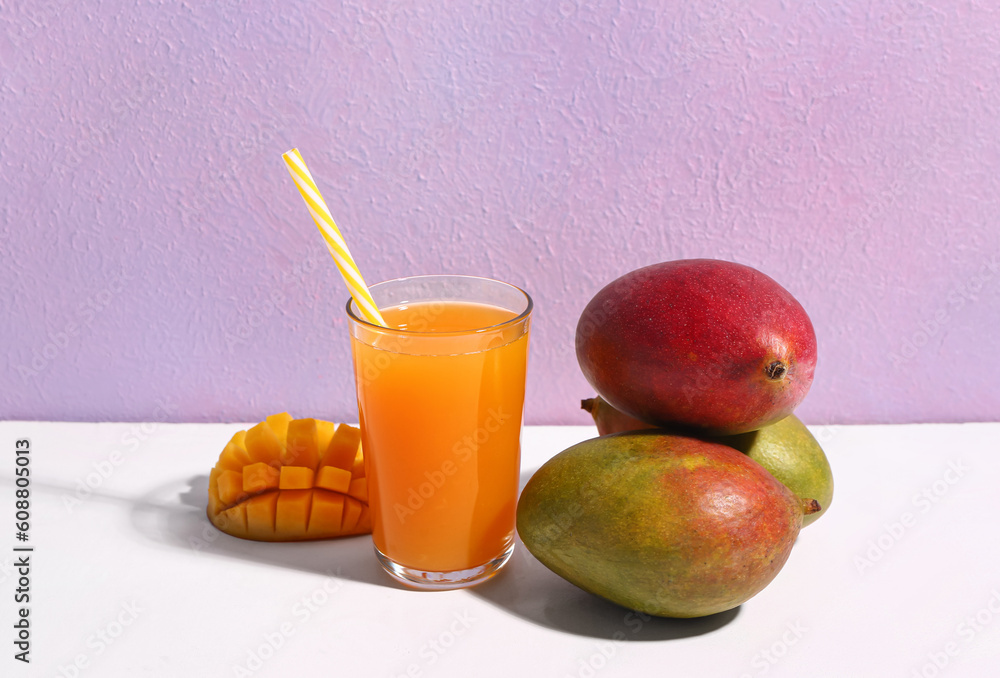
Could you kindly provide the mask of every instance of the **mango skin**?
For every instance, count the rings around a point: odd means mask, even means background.
[[[597,427],[600,436],[629,431],[651,429],[656,427],[617,410],[599,395],[592,398],[581,400],[581,408],[590,413]]]
[[[803,526],[813,523],[828,510],[833,498],[834,480],[829,462],[819,443],[804,424],[794,414],[757,431],[717,439],[722,443],[731,446],[744,453],[762,466],[800,498],[814,499],[821,505],[821,511],[804,516]]]
[[[804,516],[803,527],[814,522],[827,511],[833,499],[834,481],[831,467],[822,447],[804,424],[793,413],[779,421],[756,431],[728,436],[704,437],[708,441],[721,443],[739,450],[760,464],[801,499],[815,499],[821,507],[820,511]],[[590,412],[601,436],[619,432],[652,429],[658,428],[618,411],[600,397],[582,400],[582,408]]]
[[[803,511],[800,501],[761,466],[733,448],[716,443],[654,431],[622,433],[589,440],[564,450],[543,465],[530,479],[519,499],[516,527],[527,549],[549,569],[582,589],[633,610],[665,617],[698,617],[729,610],[745,602],[771,582],[786,561],[801,527]]]
[[[626,415],[657,425],[695,428],[711,434],[727,435],[753,431],[789,415],[807,394],[813,380],[817,356],[816,336],[810,320],[800,303],[773,279],[749,266],[713,259],[693,259],[663,262],[627,273],[600,290],[583,310],[576,331],[576,355],[585,378],[604,399]]]

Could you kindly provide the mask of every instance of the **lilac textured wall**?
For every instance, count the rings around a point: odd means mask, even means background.
[[[590,395],[572,350],[576,318],[593,293],[616,276],[656,261],[692,257],[724,258],[755,266],[785,285],[811,313],[820,343],[816,380],[799,413],[813,423],[1000,420],[1000,228],[1000,11],[996,2],[697,2],[656,9],[640,2],[461,3],[443,10],[421,2],[255,3],[47,2],[4,3],[0,18],[0,300],[2,304],[0,418],[92,420],[255,420],[275,410],[344,420],[356,418],[341,282],[279,157],[290,146],[300,147],[369,280],[433,272],[481,273],[525,286],[536,300],[527,410],[528,423],[585,423],[578,399]]]

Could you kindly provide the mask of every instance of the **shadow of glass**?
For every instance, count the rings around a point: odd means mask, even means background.
[[[209,521],[206,515],[208,476],[200,475],[186,480],[176,480],[162,485],[134,502],[131,512],[131,524],[143,536],[166,547],[189,550],[208,557],[230,558],[341,578],[394,589],[410,590],[391,579],[380,567],[373,553],[371,537],[366,535],[326,540],[294,542],[263,542],[240,539],[221,532]]]
[[[416,593],[434,593],[412,589],[399,584],[384,572],[373,555],[371,537],[367,535],[328,540],[276,543],[245,540],[222,533],[206,517],[208,476],[198,476],[166,482],[132,503],[131,521],[138,534],[167,548],[190,550],[209,557],[229,558],[329,576]],[[602,639],[636,641],[660,641],[696,636],[714,631],[736,619],[740,608],[706,617],[691,619],[674,619],[648,616],[629,610],[579,589],[552,572],[531,555],[518,538],[513,555],[503,570],[490,580],[467,590],[472,594],[508,613],[541,626],[567,633]],[[522,489],[534,471],[524,471],[519,480]]]

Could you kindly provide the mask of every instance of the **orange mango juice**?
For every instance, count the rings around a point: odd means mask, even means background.
[[[452,572],[483,566],[505,551],[513,542],[520,459],[520,436],[528,344],[527,321],[509,324],[518,314],[500,307],[478,303],[447,301],[416,303],[380,309],[389,327],[408,331],[390,336],[354,331],[352,345],[375,546],[383,555],[410,569],[435,572]]]

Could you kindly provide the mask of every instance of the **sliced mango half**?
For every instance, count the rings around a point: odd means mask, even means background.
[[[269,417],[249,430],[236,433],[223,450],[209,477],[208,517],[217,528],[233,536],[260,541],[293,541],[322,539],[370,533],[371,523],[360,433],[356,427],[313,419],[293,419],[286,412]]]

